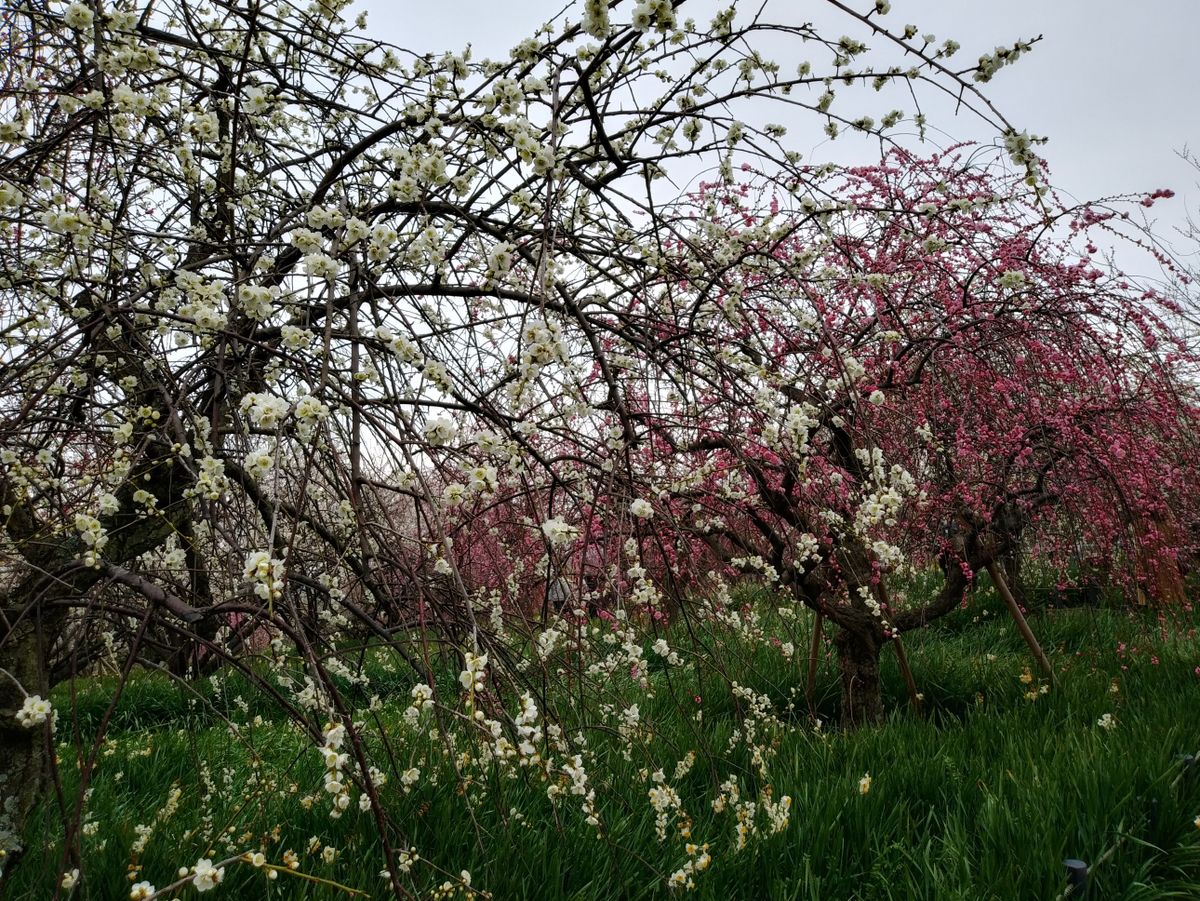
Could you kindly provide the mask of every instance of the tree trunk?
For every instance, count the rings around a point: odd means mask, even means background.
[[[842,722],[848,729],[879,724],[883,719],[883,708],[880,675],[880,654],[882,642],[872,634],[852,632],[842,627],[835,638],[841,676],[841,690]]]
[[[0,858],[0,888],[4,883],[6,874],[16,862],[22,848],[21,831],[28,816],[37,801],[46,773],[45,725],[28,730],[19,724],[15,716],[24,703],[26,693],[47,697],[48,693],[43,666],[42,634],[28,617],[14,628],[0,644],[0,665],[6,672],[0,673],[0,848],[4,853]]]
[[[86,596],[110,571],[102,567],[86,567],[79,562],[84,547],[78,534],[57,535],[37,522],[10,488],[0,481],[0,497],[14,509],[5,526],[24,561],[25,576],[6,597],[0,597],[0,668],[8,672],[0,672],[0,847],[7,852],[0,860],[0,895],[17,859],[26,819],[37,803],[48,772],[44,729],[24,729],[14,719],[27,694],[49,698],[51,665],[50,650],[61,637],[67,621],[66,609],[52,602]],[[105,562],[120,565],[155,548],[190,519],[191,504],[181,493],[190,484],[161,462],[172,459],[165,452],[134,471],[120,493],[122,512],[101,519],[111,539],[105,549]],[[165,514],[153,516],[138,512],[131,498],[135,485],[144,487],[154,495]],[[126,584],[140,585],[147,601],[172,608],[171,599],[160,589],[133,575]]]
[[[1022,552],[1018,544],[1000,558],[1001,571],[1007,583],[1009,590],[1019,605],[1027,609],[1028,605],[1024,590],[1022,575]]]

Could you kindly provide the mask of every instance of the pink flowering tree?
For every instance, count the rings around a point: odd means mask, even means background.
[[[670,247],[674,277],[654,290],[656,340],[674,362],[670,371],[645,370],[639,424],[645,431],[644,467],[670,477],[657,481],[679,527],[705,539],[731,566],[765,575],[836,626],[845,720],[854,725],[880,719],[879,654],[888,642],[962,605],[983,569],[1030,550],[1061,569],[1084,547],[1098,572],[1127,586],[1162,584],[1162,572],[1193,551],[1191,531],[1177,527],[1174,511],[1195,505],[1195,405],[1184,385],[1196,361],[1178,335],[1178,310],[1164,295],[1137,287],[1101,260],[1095,243],[1123,222],[1112,204],[1066,206],[1051,192],[1035,189],[973,148],[961,147],[926,159],[895,151],[880,165],[833,172],[806,170],[737,187],[707,185],[676,213]],[[903,576],[939,566],[942,586],[931,596],[904,596]]]

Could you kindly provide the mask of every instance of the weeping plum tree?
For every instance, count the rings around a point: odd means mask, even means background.
[[[590,558],[575,542],[608,537],[596,567],[631,587],[618,603],[650,603],[656,594],[640,555],[661,484],[643,458],[674,440],[672,466],[707,446],[700,468],[719,490],[693,500],[704,479],[671,496],[728,517],[723,540],[775,542],[786,525],[818,542],[790,575],[808,599],[876,643],[902,622],[822,585],[867,586],[882,553],[837,524],[867,491],[891,511],[889,491],[929,484],[915,444],[907,457],[872,439],[920,369],[915,359],[953,341],[923,337],[890,382],[863,348],[880,330],[838,312],[797,345],[759,346],[720,287],[745,266],[751,232],[702,241],[668,209],[680,180],[716,170],[729,183],[742,163],[782,173],[819,206],[770,241],[781,300],[805,281],[803,223],[820,223],[812,252],[847,268],[869,248],[834,242],[820,174],[801,168],[778,120],[804,112],[827,129],[889,135],[924,112],[856,109],[843,96],[860,84],[916,102],[929,90],[949,93],[1005,135],[1019,166],[1031,165],[1030,146],[975,88],[1030,47],[1027,41],[955,69],[954,42],[934,43],[884,17],[890,4],[833,4],[852,35],[831,40],[809,26],[773,21],[771,8],[686,19],[691,2],[582,3],[497,60],[475,60],[469,51],[420,56],[355,33],[340,15],[346,2],[14,2],[4,8],[6,55],[0,111],[0,492],[3,502],[0,614],[0,866],[9,874],[24,824],[55,761],[49,689],[78,673],[151,667],[178,676],[235,668],[323,748],[331,813],[357,803],[377,826],[392,891],[403,895],[405,830],[377,790],[388,761],[366,747],[350,686],[365,686],[363,647],[388,650],[408,668],[418,715],[432,708],[482,748],[472,766],[531,764],[575,787],[589,824],[599,823],[578,749],[539,726],[531,694],[517,715],[474,706],[486,683],[529,686],[527,653],[506,624],[520,605],[521,573],[577,572]],[[828,450],[808,465],[830,477],[811,499],[830,506],[804,529],[770,506],[793,477],[767,451],[800,428],[793,415],[770,434],[765,417],[805,407]],[[61,800],[64,858],[86,869],[78,824],[103,727],[79,747],[79,797]],[[595,670],[612,686],[645,684],[631,616]],[[431,644],[450,642],[461,662],[463,695],[435,693]],[[856,353],[893,406],[860,410]],[[978,565],[989,531],[973,521],[948,547]],[[940,204],[932,213],[894,213],[936,231],[970,216]],[[914,475],[876,485],[875,443]],[[672,413],[649,377],[677,380],[690,405]],[[726,504],[744,477],[760,482],[765,507]],[[890,514],[862,528],[911,555]],[[670,575],[679,538],[659,540],[658,569]],[[217,869],[203,860],[182,878],[210,888]],[[699,340],[728,340],[728,357],[697,354]],[[461,539],[477,533],[495,538],[496,555]],[[828,383],[809,397],[806,377],[820,369]],[[781,567],[793,550],[782,545],[767,555]],[[790,388],[770,366],[795,366]],[[734,409],[766,391],[777,401]],[[727,438],[752,424],[745,448]],[[853,310],[869,296],[854,280]],[[745,297],[770,297],[766,281]]]
[[[979,573],[1027,543],[1060,572],[1086,547],[1092,566],[1125,585],[1146,586],[1195,550],[1193,537],[1174,517],[1196,505],[1196,405],[1187,385],[1197,360],[1180,336],[1181,310],[1166,296],[1136,287],[1100,259],[1093,238],[1118,232],[1125,221],[1112,203],[1066,206],[1051,192],[1030,190],[1024,173],[1006,171],[977,148],[961,147],[923,159],[897,149],[878,166],[749,180],[739,187],[708,185],[674,213],[668,251],[678,278],[658,284],[654,316],[670,367],[648,372],[637,417],[647,434],[641,465],[670,475],[661,495],[679,529],[690,530],[736,568],[763,573],[836,626],[845,721],[855,725],[882,717],[878,656],[887,643],[963,604]],[[908,597],[888,585],[936,564],[944,578],[933,596]],[[1140,198],[1148,206],[1167,191]]]

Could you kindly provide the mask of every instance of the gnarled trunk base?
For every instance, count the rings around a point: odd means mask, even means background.
[[[842,724],[848,728],[854,728],[879,724],[883,719],[883,707],[880,674],[880,653],[883,642],[872,635],[856,633],[842,628],[835,637],[841,680]]]
[[[22,847],[21,834],[26,820],[38,799],[46,773],[46,754],[45,725],[29,729],[22,727],[15,717],[25,702],[25,692],[45,696],[47,692],[40,664],[42,658],[39,635],[33,623],[25,619],[6,636],[0,634],[0,666],[5,672],[0,673],[0,851],[0,889],[4,884],[6,874],[15,863]]]

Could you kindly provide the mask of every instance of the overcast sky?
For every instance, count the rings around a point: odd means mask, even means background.
[[[1079,199],[1167,187],[1176,190],[1177,197],[1154,208],[1163,237],[1200,209],[1200,175],[1175,156],[1186,145],[1200,153],[1200,63],[1196,63],[1200,24],[1199,0],[894,0],[887,22],[897,28],[909,22],[941,39],[953,38],[961,42],[963,66],[999,44],[1043,34],[1045,40],[1017,64],[1003,70],[987,88],[987,94],[1017,127],[1052,139],[1040,152],[1049,159],[1055,185]],[[368,33],[417,52],[456,50],[471,42],[476,57],[499,57],[566,4],[550,0],[358,0],[346,18],[363,9],[370,10]],[[773,0],[776,16],[814,21],[834,36],[850,30],[843,15],[821,0]],[[949,139],[992,139],[976,120],[931,115],[931,122]],[[798,148],[810,158],[838,161],[842,144],[820,146],[812,140]],[[702,21],[710,4],[687,2],[681,11]],[[847,0],[848,5],[866,9],[871,0]]]

